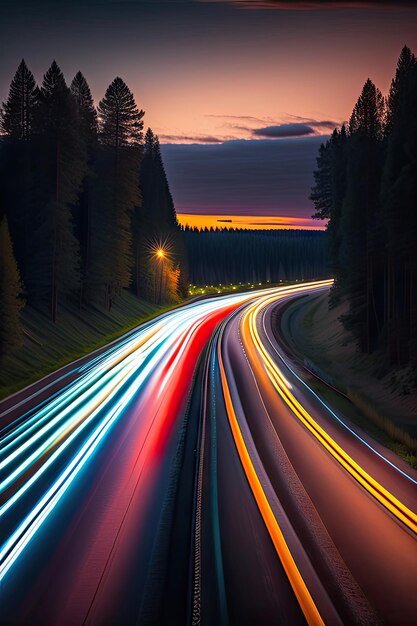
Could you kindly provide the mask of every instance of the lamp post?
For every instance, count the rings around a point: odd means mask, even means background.
[[[159,270],[160,276],[159,285],[158,304],[161,304],[162,297],[162,293],[163,271],[163,265],[166,254],[163,248],[159,247],[156,252],[156,258],[158,259],[159,263]]]

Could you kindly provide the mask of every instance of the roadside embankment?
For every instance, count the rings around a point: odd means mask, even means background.
[[[388,373],[381,374],[381,354],[365,355],[360,353],[352,337],[345,330],[338,318],[345,312],[345,304],[329,310],[327,293],[299,299],[286,308],[279,320],[289,348],[303,364],[310,385],[350,419],[373,437],[392,450],[413,466],[417,468],[417,391],[411,387],[409,373],[405,370],[392,370]]]
[[[45,314],[29,306],[25,307],[22,317],[24,340],[22,347],[16,350],[0,362],[0,399],[26,386],[68,363],[114,340],[141,323],[151,318],[166,309],[137,298],[129,292],[123,292],[109,311],[99,305],[84,307],[81,313],[76,307],[67,306],[59,309],[57,323],[51,322]]]

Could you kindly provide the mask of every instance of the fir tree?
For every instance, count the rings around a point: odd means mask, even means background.
[[[32,141],[34,130],[34,123],[39,102],[39,90],[35,82],[33,75],[22,60],[11,83],[8,98],[3,104],[0,125],[5,135],[2,142],[1,193],[1,200],[0,215],[7,213],[10,231],[14,242],[14,250],[20,268],[25,276],[30,259],[30,245],[33,228],[33,217],[34,209],[33,202],[35,182],[33,176],[33,164],[38,157],[33,150]]]
[[[6,217],[3,217],[0,223],[0,359],[17,347],[21,345],[23,338],[23,334],[20,316],[20,312],[24,305],[24,301],[22,298],[22,286],[18,267],[14,255]]]
[[[122,147],[138,145],[142,139],[143,121],[144,111],[138,109],[132,93],[124,82],[120,77],[116,77],[110,85],[107,90],[104,97],[100,102],[98,108],[100,127],[100,139],[102,144],[113,149],[116,159]]]
[[[381,351],[380,370],[383,374],[392,364],[403,366],[409,362],[417,372],[417,258],[414,244],[417,239],[417,214],[415,201],[417,193],[417,60],[406,45],[400,55],[385,107],[381,93],[369,79],[366,83],[350,118],[345,153],[345,190],[340,215],[333,211],[330,190],[333,186],[331,172],[336,168],[337,154],[329,147],[333,139],[320,151],[312,197],[317,209],[315,217],[330,218],[328,228],[330,243],[338,251],[340,272],[336,277],[349,304],[349,312],[342,320],[358,339],[360,347],[368,352],[376,349]]]
[[[93,259],[90,280],[103,287],[105,304],[109,309],[114,298],[123,288],[130,286],[134,261],[132,251],[132,222],[134,210],[140,205],[141,200],[138,182],[140,161],[142,153],[141,144],[144,112],[138,109],[133,96],[126,84],[120,78],[116,78],[108,88],[98,107],[100,151],[97,166],[97,177],[98,183],[95,187],[94,211],[93,220],[94,238],[92,244]]]
[[[383,270],[381,228],[379,197],[381,154],[381,144],[383,136],[384,112],[384,101],[381,93],[368,78],[354,108],[349,123],[349,143],[347,153],[347,182],[341,226],[342,237],[341,246],[341,260],[346,272],[345,286],[349,295],[350,308],[349,313],[344,319],[345,324],[356,336],[362,349],[370,352],[376,347],[381,328],[382,316],[382,303],[380,287]]]
[[[75,101],[78,117],[79,135],[87,158],[87,170],[83,181],[79,199],[73,210],[75,233],[80,244],[82,288],[80,294],[80,305],[83,300],[88,300],[87,281],[91,260],[91,236],[92,214],[92,190],[95,173],[95,161],[97,149],[98,131],[98,124],[97,113],[89,86],[83,75],[79,70],[72,81],[70,89]]]
[[[404,89],[409,73],[413,68],[416,62],[416,57],[407,46],[404,46],[399,57],[396,70],[396,74],[392,81],[387,99],[385,135],[389,135],[392,129],[393,124],[399,109],[401,100],[404,96]]]
[[[2,113],[1,126],[3,131],[8,135],[16,139],[28,141],[32,135],[33,129],[33,122],[36,108],[39,98],[39,91],[36,85],[34,77],[32,73],[28,68],[24,60],[22,60],[11,83],[8,98],[2,105]]]
[[[339,132],[336,128],[329,140],[321,146],[317,160],[317,169],[314,173],[315,184],[310,197],[316,209],[313,219],[329,219],[327,227],[329,239],[329,249],[333,273],[335,281],[332,290],[330,304],[334,305],[339,301],[343,284],[343,265],[340,258],[339,251],[342,234],[340,230],[340,224],[343,200],[346,192],[346,156],[347,134],[343,124]]]
[[[396,75],[392,82],[388,100],[388,112],[386,132],[386,154],[381,187],[381,197],[385,230],[386,257],[385,262],[385,294],[384,327],[386,338],[386,350],[388,363],[403,364],[410,360],[415,352],[417,340],[413,319],[417,314],[414,291],[416,279],[415,242],[417,235],[415,201],[416,196],[417,142],[416,112],[417,100],[417,60],[408,48],[404,47],[398,61]]]
[[[66,295],[75,292],[79,284],[79,245],[75,236],[71,208],[77,203],[82,181],[86,171],[86,157],[85,148],[80,140],[78,118],[75,101],[55,60],[44,77],[40,93],[40,103],[36,120],[37,142],[36,147],[41,158],[36,174],[38,186],[38,217],[35,227],[33,242],[33,258],[28,287],[29,293],[38,299],[48,301],[51,320],[56,321],[59,294]]]
[[[140,174],[140,186],[142,193],[142,205],[135,221],[136,279],[137,292],[152,298],[152,292],[147,291],[148,280],[145,269],[147,261],[149,242],[169,242],[171,260],[174,268],[181,268],[177,276],[176,282],[180,293],[185,295],[188,288],[188,280],[185,250],[181,232],[178,225],[173,199],[170,190],[163,163],[158,138],[149,127],[145,136],[144,154]]]
[[[90,88],[85,78],[79,70],[71,83],[70,89],[75,101],[79,119],[79,128],[83,139],[90,150],[94,148],[97,138],[97,131],[98,127],[97,112],[95,108]]]

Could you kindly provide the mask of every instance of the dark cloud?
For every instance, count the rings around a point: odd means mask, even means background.
[[[252,131],[253,135],[267,138],[280,138],[301,137],[315,134],[315,131],[313,127],[303,123],[286,123],[284,124],[276,125],[255,129]]]
[[[316,120],[309,118],[303,118],[296,116],[287,116],[301,121],[271,125],[264,127],[254,129],[250,129],[253,135],[266,138],[281,138],[302,137],[317,134],[323,134],[322,131],[332,132],[332,131],[338,124],[337,122],[329,120]]]
[[[313,181],[313,173],[320,144],[326,138],[320,135],[300,138],[273,140],[268,139],[236,140],[213,145],[162,144],[161,148],[168,178],[178,212],[189,213],[267,215],[285,215],[297,217],[310,217],[313,210],[312,203],[308,198]]]

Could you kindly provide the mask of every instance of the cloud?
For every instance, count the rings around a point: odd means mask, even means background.
[[[303,123],[284,123],[286,124],[274,125],[256,129],[253,130],[253,135],[268,138],[280,138],[301,137],[315,134],[315,131],[313,127]]]
[[[302,118],[298,116],[288,116],[289,118],[300,120],[296,122],[288,122],[266,126],[266,127],[251,129],[252,135],[265,138],[276,139],[296,137],[303,137],[311,135],[319,135],[324,133],[322,131],[332,132],[335,127],[339,125],[337,122],[330,120],[316,120],[309,118]]]
[[[227,115],[221,114],[206,114],[205,117],[214,118],[227,119],[238,120],[242,122],[265,123],[272,122],[274,119],[267,117],[264,118],[247,115],[233,115],[225,114]]]
[[[158,134],[159,138],[162,143],[169,144],[218,144],[224,142],[226,138],[222,137],[218,137],[210,135],[182,135],[162,134]]]
[[[315,134],[331,133],[335,127],[341,124],[333,120],[317,120],[313,118],[303,117],[286,113],[282,113],[274,117],[267,116],[261,117],[246,115],[216,114],[206,114],[205,117],[216,118],[223,121],[220,127],[234,131],[241,131],[238,138],[242,138],[242,132],[244,133],[243,137],[250,138],[256,137],[271,138],[300,137]],[[225,138],[225,140],[234,138],[233,137]]]

